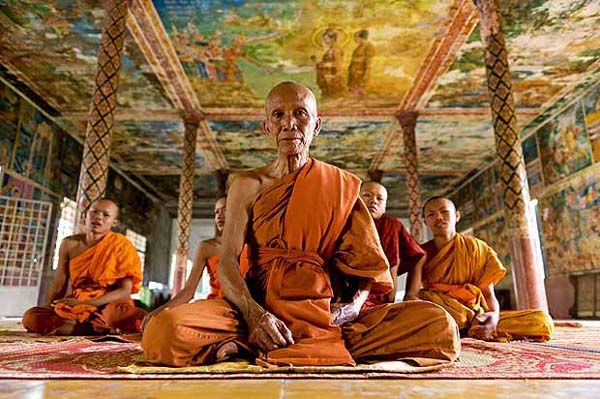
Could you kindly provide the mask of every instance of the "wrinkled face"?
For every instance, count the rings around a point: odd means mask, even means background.
[[[223,230],[225,222],[226,202],[226,198],[220,198],[216,201],[214,210],[215,218],[214,216],[217,232],[220,236]]]
[[[460,218],[460,213],[456,210],[454,205],[450,200],[443,198],[431,200],[424,209],[424,216],[426,225],[429,227],[434,235],[439,234],[452,234],[456,232],[456,224]]]
[[[106,233],[110,231],[112,227],[116,226],[118,223],[118,206],[111,201],[107,200],[98,200],[91,205],[88,211],[86,219],[86,225],[90,228],[91,232],[98,234]]]
[[[377,183],[371,182],[367,182],[362,185],[360,193],[362,199],[365,203],[373,219],[376,220],[380,218],[384,214],[386,209],[387,195],[387,191],[383,185]]]
[[[315,98],[309,90],[300,85],[294,84],[281,84],[272,90],[266,101],[266,119],[263,123],[263,130],[276,147],[279,155],[289,156],[307,152],[314,136],[318,135],[321,127],[321,118],[317,116]]]

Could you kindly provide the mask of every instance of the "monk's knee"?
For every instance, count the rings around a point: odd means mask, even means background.
[[[422,301],[421,303],[428,315],[431,323],[429,327],[432,331],[437,331],[435,343],[439,348],[441,355],[451,361],[456,360],[460,354],[461,349],[461,345],[459,329],[457,324],[453,317],[442,307],[434,303]]]
[[[177,347],[177,322],[172,312],[164,310],[151,318],[148,322],[144,329],[141,343],[146,361],[153,363],[173,365],[173,347]]]
[[[53,309],[46,307],[34,307],[27,310],[23,315],[21,323],[25,329],[29,332],[41,334],[48,334],[53,332],[63,324],[64,320],[54,313]]]

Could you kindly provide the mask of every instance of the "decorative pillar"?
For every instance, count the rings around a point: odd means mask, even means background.
[[[102,197],[105,192],[109,166],[111,137],[121,63],[121,58],[126,31],[126,21],[128,13],[128,0],[107,0],[100,47],[98,55],[98,63],[95,81],[95,86],[90,107],[83,152],[77,195],[77,221],[83,222],[88,209],[92,202]]]
[[[404,155],[407,167],[407,172],[406,177],[408,192],[409,220],[411,224],[411,233],[414,239],[420,243],[423,239],[423,229],[421,219],[421,196],[419,186],[419,179],[417,161],[417,151],[415,129],[419,113],[415,111],[399,112],[396,117],[402,127],[404,143]]]
[[[176,266],[172,291],[174,296],[184,287],[186,278],[187,264],[189,252],[189,242],[193,205],[194,183],[196,148],[197,136],[200,123],[204,119],[202,115],[196,111],[186,110],[183,115],[185,129],[182,168],[182,172],[180,180],[178,211],[178,215],[177,219],[178,223],[176,261]]]
[[[506,47],[500,19],[498,0],[475,0],[480,20],[481,39],[485,50],[485,64],[497,153],[501,161],[500,175],[504,189],[505,216],[508,221],[510,244],[517,303],[519,309],[533,308],[548,311],[547,302],[543,279],[543,267],[540,255],[537,226],[531,206],[526,173],[517,123]]]

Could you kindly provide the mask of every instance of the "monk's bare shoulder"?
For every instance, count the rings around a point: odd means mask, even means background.
[[[232,197],[235,198],[234,203],[243,204],[245,208],[251,204],[260,192],[268,183],[268,177],[265,172],[265,168],[253,169],[255,170],[243,171],[235,174],[232,178],[231,184],[228,193],[228,197]]]
[[[77,234],[69,236],[64,238],[61,244],[61,252],[65,253],[70,258],[75,256],[83,250],[86,246],[85,238],[85,234]]]
[[[211,238],[201,241],[198,245],[198,250],[204,257],[208,258],[216,255],[220,253],[221,249],[221,245],[220,241],[215,238]]]

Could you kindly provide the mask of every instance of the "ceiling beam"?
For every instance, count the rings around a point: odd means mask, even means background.
[[[452,108],[426,108],[419,111],[420,118],[440,120],[491,119],[491,112],[489,107],[466,108],[454,107]],[[170,121],[181,120],[181,114],[179,110],[175,109],[118,108],[115,112],[115,120],[120,121]],[[388,122],[394,118],[397,109],[372,109],[359,113],[349,110],[330,110],[318,113],[328,121],[376,121]],[[237,109],[229,108],[203,108],[203,114],[207,121],[246,121],[250,120],[259,121],[264,120],[264,110],[260,108]],[[82,110],[62,112],[62,117],[71,120],[87,121],[88,112]],[[516,111],[521,120],[527,120],[536,116],[540,113],[540,108],[520,108]]]
[[[435,35],[428,52],[422,61],[416,76],[397,109],[398,113],[410,111],[421,111],[426,105],[433,92],[438,78],[449,69],[458,54],[460,49],[471,33],[478,21],[476,9],[472,0],[454,0],[449,12],[449,21],[443,34]],[[400,126],[394,121],[387,131],[383,146],[375,156],[370,166],[369,170],[379,170],[385,162],[387,157],[394,152],[399,145],[403,144]]]
[[[178,111],[193,110],[204,116],[204,112],[189,79],[185,73],[174,48],[155,8],[150,0],[132,0],[130,7],[130,12],[127,25],[135,41],[175,107]],[[199,126],[197,145],[199,151],[213,169],[228,169],[228,163],[207,121],[203,119]]]

